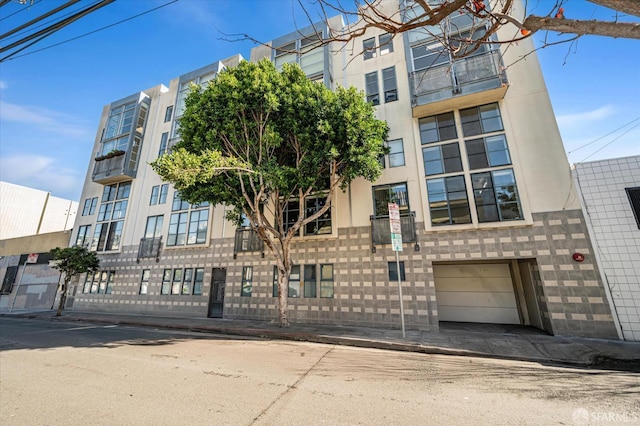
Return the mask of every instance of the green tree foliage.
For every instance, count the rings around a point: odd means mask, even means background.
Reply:
[[[99,260],[94,252],[90,252],[84,247],[78,246],[61,248],[57,247],[49,251],[52,257],[52,267],[61,271],[64,275],[64,284],[56,316],[60,316],[66,301],[69,284],[73,278],[82,273],[93,272],[99,269]]]
[[[164,180],[172,183],[184,200],[194,203],[206,201],[232,206],[227,218],[240,225],[243,215],[275,257],[278,273],[278,320],[281,325],[287,325],[287,297],[288,279],[292,264],[290,253],[291,240],[303,226],[319,217],[327,211],[338,188],[345,190],[349,183],[360,177],[373,181],[381,175],[381,166],[377,158],[386,151],[384,144],[388,129],[386,123],[375,118],[373,106],[365,101],[363,93],[353,88],[338,87],[334,92],[319,83],[310,81],[298,66],[286,64],[280,73],[270,61],[264,60],[258,63],[242,62],[236,67],[223,71],[204,89],[193,87],[185,102],[186,108],[180,122],[181,140],[168,155],[164,155],[152,163],[152,167]],[[305,212],[305,197],[320,192],[328,197],[324,207],[311,216],[300,215],[295,223],[285,224],[283,219],[288,203],[299,203],[299,212]]]

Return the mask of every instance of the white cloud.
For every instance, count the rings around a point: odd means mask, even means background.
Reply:
[[[35,155],[19,154],[0,158],[0,179],[4,181],[42,190],[52,192],[53,195],[63,198],[77,200],[80,196],[84,178],[83,174],[84,170],[81,171],[67,167],[55,159],[50,157]]]
[[[85,126],[81,125],[75,117],[62,113],[38,107],[18,105],[0,100],[0,121],[7,122],[15,122],[33,125],[40,128],[44,131],[78,139],[86,140],[91,134],[89,129]]]
[[[8,86],[6,82],[1,80],[0,81],[0,90],[3,90],[8,88]]]
[[[594,110],[560,115],[556,117],[559,128],[579,127],[583,127],[594,122],[603,120],[614,115],[617,110],[611,105],[605,105]]]

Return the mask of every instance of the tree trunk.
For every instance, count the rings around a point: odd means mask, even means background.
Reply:
[[[288,327],[290,324],[288,318],[288,287],[289,277],[291,270],[291,262],[289,259],[285,259],[283,268],[279,265],[277,266],[278,274],[278,284],[277,288],[278,304],[278,323],[280,327]]]
[[[64,305],[66,302],[67,294],[70,282],[70,276],[69,278],[65,277],[64,286],[60,299],[59,306],[57,310],[56,317],[61,315],[63,308],[64,310]]]

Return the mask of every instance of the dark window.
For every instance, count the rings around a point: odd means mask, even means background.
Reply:
[[[158,215],[156,216],[149,216],[147,220],[144,238],[156,238],[161,236],[162,234],[163,219],[163,215]]]
[[[313,298],[317,297],[317,286],[316,269],[316,265],[304,265],[304,279],[303,283],[304,295],[305,298]]]
[[[393,42],[393,38],[392,34],[384,34],[379,36],[379,40],[380,54],[381,56],[390,53],[394,51]]]
[[[427,180],[427,187],[431,221],[432,225],[441,225],[471,223],[471,218],[464,178],[463,175]]]
[[[10,294],[17,275],[18,270],[18,266],[9,266],[6,270],[4,278],[2,283],[2,287],[0,289],[0,294]]]
[[[376,53],[375,38],[371,38],[363,41],[363,56],[364,60],[367,60],[376,57]]]
[[[396,101],[398,100],[397,86],[395,70],[395,67],[390,67],[382,70],[383,84],[385,103]]]
[[[388,267],[389,281],[392,282],[397,282],[398,280],[397,266],[397,262],[388,262]],[[402,281],[406,281],[405,268],[404,262],[400,260],[399,265],[400,263],[400,280]]]
[[[433,175],[445,173],[458,172],[463,170],[458,143],[453,143],[430,147],[423,148],[423,158],[426,175]]]
[[[316,235],[329,234],[332,232],[331,219],[331,208],[330,208],[319,217],[312,221],[306,224],[304,235]],[[305,201],[306,205],[306,210],[305,217],[310,217],[326,205],[326,197],[307,197]]]
[[[377,186],[373,188],[374,208],[374,213],[376,217],[388,216],[388,203],[397,203],[401,214],[408,213],[410,209],[409,206],[407,187],[406,183],[400,184]]]
[[[460,110],[460,114],[463,133],[465,137],[478,135],[479,134],[503,130],[503,126],[498,105],[497,103]]]
[[[121,183],[105,186],[103,190],[102,201],[98,213],[98,222],[95,228],[91,245],[91,250],[100,251],[118,250],[120,246],[125,217],[128,203],[127,198],[129,197],[131,188],[131,182],[125,182]]]
[[[168,132],[164,132],[161,136],[160,147],[159,146],[158,157],[159,157],[163,155],[167,152],[168,138]]]
[[[625,188],[637,223],[640,230],[640,187],[636,187],[634,188]]]
[[[168,122],[171,120],[173,112],[173,106],[169,106],[168,108],[167,106],[165,113],[164,122]]]
[[[475,169],[505,165],[511,164],[511,161],[507,145],[506,139],[503,134],[479,139],[466,141],[466,145],[470,169]]]
[[[475,201],[479,222],[501,221],[523,219],[517,188],[513,172],[511,169],[507,169],[490,172],[471,174]]]
[[[378,82],[377,71],[373,72],[365,75],[366,100],[374,105],[379,105],[380,103],[379,89]]]
[[[451,112],[429,117],[421,118],[419,121],[420,135],[422,144],[425,144],[444,141],[457,138],[454,116],[453,112]]]
[[[334,298],[334,289],[333,268],[333,264],[320,264],[320,298]]]

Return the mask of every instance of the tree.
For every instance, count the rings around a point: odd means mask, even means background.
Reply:
[[[640,0],[584,0],[595,5],[612,9],[615,18],[610,21],[570,19],[569,13],[565,14],[565,7],[569,7],[568,0],[559,0],[544,2],[524,2],[527,7],[534,3],[538,7],[548,7],[545,16],[527,15],[527,10],[519,10],[516,0],[404,0],[356,0],[349,2],[338,0],[317,0],[311,1],[297,0],[309,22],[319,21],[313,18],[317,12],[320,22],[326,23],[329,31],[322,44],[338,42],[347,44],[364,37],[371,29],[381,30],[394,36],[411,31],[424,33],[421,38],[437,40],[450,52],[453,58],[461,58],[474,53],[483,43],[502,44],[514,43],[531,36],[538,31],[545,30],[569,35],[560,41],[546,42],[544,46],[573,41],[584,35],[595,35],[621,38],[640,39],[640,23],[621,21],[629,16],[640,17]],[[328,23],[331,16],[340,14],[345,17],[347,24],[344,28],[332,28]],[[465,31],[458,34],[456,18],[463,15],[474,21],[472,26],[465,22]],[[510,36],[497,41],[493,35],[500,29],[510,25],[514,30]],[[260,44],[260,41],[246,34],[235,34],[232,39],[248,39]]]
[[[281,326],[288,326],[287,301],[289,276],[292,267],[291,248],[292,240],[305,226],[329,211],[336,191],[340,188],[344,190],[352,180],[361,177],[373,181],[379,177],[382,169],[378,159],[387,150],[384,146],[388,129],[386,123],[375,118],[373,105],[367,103],[363,94],[355,89],[339,87],[333,92],[320,83],[310,81],[297,65],[286,64],[280,73],[268,59],[257,63],[241,62],[237,67],[222,71],[204,91],[193,87],[185,102],[186,108],[180,122],[181,140],[170,153],[152,162],[152,167],[164,180],[172,183],[184,200],[194,203],[205,201],[232,206],[226,217],[239,225],[244,218],[275,258],[278,274],[278,321]],[[319,195],[325,199],[323,206],[306,214],[306,198]],[[298,218],[287,217],[288,205],[297,203]]]
[[[52,258],[52,267],[64,274],[64,283],[56,316],[60,316],[66,301],[69,284],[73,278],[82,273],[93,272],[99,269],[99,260],[94,252],[88,251],[85,247],[79,246],[61,248],[57,247],[49,251]]]

